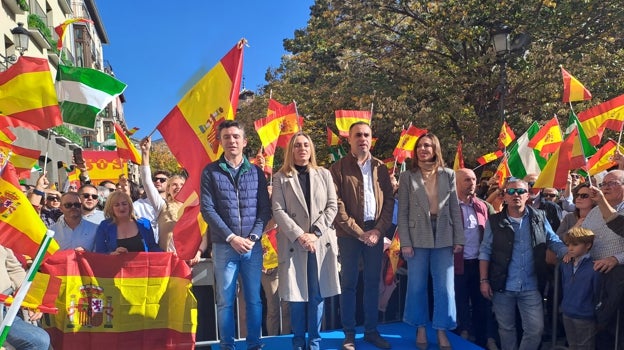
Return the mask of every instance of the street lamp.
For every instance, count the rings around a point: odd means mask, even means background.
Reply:
[[[504,107],[504,100],[507,89],[507,78],[506,71],[507,55],[510,51],[510,42],[509,37],[512,31],[510,27],[504,24],[498,23],[491,30],[491,35],[495,52],[497,57],[497,62],[500,67],[500,80],[499,85],[497,88],[497,94],[499,98],[499,116],[502,122],[505,122]]]
[[[19,52],[21,57],[24,53],[24,51],[27,51],[29,43],[30,35],[29,31],[23,27],[23,23],[19,22],[17,27],[10,30],[13,35],[13,40],[15,47],[15,51]],[[0,54],[0,62],[6,69],[10,65],[15,63],[18,59],[16,55],[4,56]]]

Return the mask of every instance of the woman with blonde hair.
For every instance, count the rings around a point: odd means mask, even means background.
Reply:
[[[412,169],[401,174],[399,184],[398,230],[401,244],[401,251],[408,264],[408,282],[404,315],[404,322],[417,327],[416,341],[418,347],[427,347],[426,326],[429,322],[428,277],[430,273],[433,281],[433,295],[434,301],[432,327],[437,330],[438,345],[442,348],[451,348],[445,331],[456,328],[456,309],[454,291],[454,253],[461,253],[464,243],[463,220],[456,191],[455,174],[453,170],[445,167],[438,138],[434,134],[429,133],[420,137],[416,143]]]
[[[114,191],[108,198],[104,210],[105,220],[100,223],[96,232],[95,245],[95,252],[102,253],[117,254],[129,252],[147,252],[162,251],[162,249],[156,244],[150,222],[142,218],[138,220],[134,214],[132,198],[126,193],[119,191]]]
[[[299,132],[292,137],[285,152],[284,164],[273,180],[272,206],[274,218],[278,226],[278,255],[279,293],[282,299],[290,302],[291,326],[293,333],[293,349],[320,349],[320,330],[323,313],[324,298],[340,294],[340,286],[338,278],[337,239],[332,224],[337,212],[337,197],[334,184],[329,170],[317,166],[314,146],[309,135]],[[306,347],[306,322],[308,335],[308,344]]]

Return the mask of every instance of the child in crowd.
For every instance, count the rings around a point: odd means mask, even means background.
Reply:
[[[598,294],[600,273],[594,270],[593,263],[589,253],[594,241],[594,233],[590,230],[579,227],[572,227],[564,237],[564,241],[568,247],[568,255],[572,258],[569,262],[560,264],[563,296],[561,307],[563,314],[563,322],[570,350],[595,349],[596,320],[594,311],[595,307],[595,298]]]

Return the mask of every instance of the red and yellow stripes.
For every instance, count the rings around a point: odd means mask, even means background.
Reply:
[[[119,124],[115,123],[114,122],[116,145],[117,143],[117,152],[120,158],[127,159],[131,161],[136,164],[142,164],[142,158],[141,154],[132,143]]]
[[[336,125],[339,131],[339,135],[342,137],[349,137],[349,129],[352,124],[356,122],[364,122],[370,125],[372,115],[371,111],[345,110],[336,110],[335,113],[336,121]]]

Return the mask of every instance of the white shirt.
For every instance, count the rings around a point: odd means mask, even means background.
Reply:
[[[376,208],[375,194],[374,194],[372,174],[371,158],[369,155],[368,159],[361,164],[358,162],[363,178],[364,202],[364,215],[363,220],[366,221],[375,220]]]

